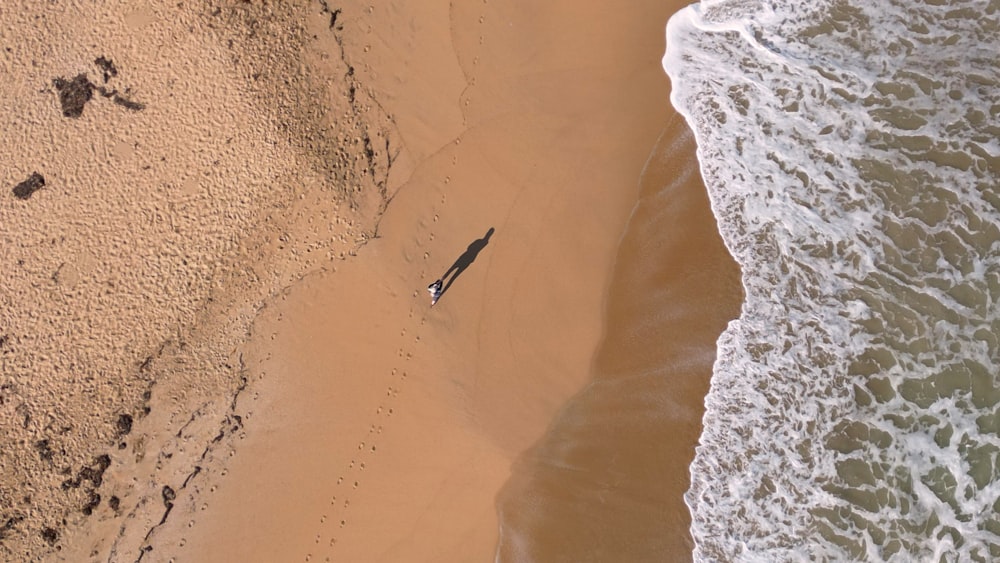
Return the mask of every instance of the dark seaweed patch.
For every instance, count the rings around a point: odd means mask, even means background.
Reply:
[[[173,488],[168,485],[164,485],[161,492],[165,505],[170,503],[176,499],[176,493]]]
[[[83,506],[82,511],[83,513],[88,516],[92,514],[94,509],[100,504],[101,498],[100,494],[96,493],[95,491],[91,491],[87,503]]]
[[[105,454],[95,458],[91,466],[81,468],[75,478],[68,479],[63,482],[61,486],[64,490],[71,488],[79,488],[84,481],[90,481],[94,488],[100,487],[103,481],[103,474],[112,462],[109,455]]]
[[[132,111],[142,111],[146,105],[128,98],[117,90],[97,85],[90,81],[85,73],[81,73],[70,81],[60,77],[54,78],[52,82],[58,92],[63,116],[77,118],[82,115],[84,106],[93,98],[94,91],[100,93],[103,97],[112,99],[113,103]],[[110,59],[101,56],[94,60],[94,64],[99,67],[105,84],[112,78],[118,76],[118,70]]]
[[[102,71],[104,82],[107,83],[110,78],[117,76],[118,72],[112,61],[100,55],[94,62]]]
[[[41,535],[44,540],[51,546],[55,545],[59,538],[59,532],[51,527],[46,527],[41,531]]]
[[[133,417],[128,414],[120,414],[117,421],[116,426],[119,436],[123,436],[127,435],[131,432],[133,423]]]
[[[13,187],[13,194],[20,199],[29,199],[33,193],[45,186],[45,180],[43,176],[37,172],[33,172],[29,178]]]
[[[50,439],[44,439],[36,442],[35,444],[35,448],[38,452],[42,460],[50,462],[53,460],[54,453],[51,448]]]
[[[113,103],[132,111],[140,111],[144,109],[145,105],[141,103],[131,100],[120,95],[116,92],[113,92]]]
[[[86,75],[81,73],[71,80],[68,81],[62,78],[57,78],[53,79],[53,86],[57,89],[62,110],[63,115],[66,117],[78,118],[82,115],[85,104],[92,99],[93,95],[94,86],[89,80]]]

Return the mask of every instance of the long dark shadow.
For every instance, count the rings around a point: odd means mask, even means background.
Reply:
[[[460,275],[473,263],[479,254],[487,245],[491,236],[496,230],[491,226],[484,236],[470,243],[465,251],[448,269],[440,279],[445,282],[439,296],[443,296]]]

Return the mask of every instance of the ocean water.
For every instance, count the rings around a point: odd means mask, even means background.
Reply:
[[[700,166],[725,243],[740,264],[746,299],[740,315],[721,336],[688,494],[697,561],[988,561],[1000,559],[1000,137],[1000,3],[993,1],[925,0],[705,1],[680,11],[669,21],[664,66],[673,84],[671,100],[697,134]]]

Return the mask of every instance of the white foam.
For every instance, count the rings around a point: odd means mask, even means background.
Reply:
[[[698,560],[926,559],[985,560],[1000,544],[1000,522],[992,506],[999,502],[1000,394],[995,394],[1000,320],[996,305],[1000,295],[1000,201],[994,167],[1000,75],[994,56],[1000,49],[995,15],[987,15],[986,1],[914,7],[892,3],[853,7],[840,3],[756,2],[716,0],[682,10],[669,21],[664,66],[673,84],[671,101],[695,131],[701,170],[726,244],[742,267],[746,299],[741,316],[722,335],[688,496]]]

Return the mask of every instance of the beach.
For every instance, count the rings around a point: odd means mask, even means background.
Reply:
[[[8,559],[135,561],[480,561],[681,560],[691,558],[690,517],[684,499],[719,336],[743,300],[738,270],[721,241],[698,170],[693,135],[668,105],[669,83],[661,65],[666,19],[683,4],[639,1],[612,9],[595,3],[392,2],[374,6],[350,3],[102,4],[98,7],[24,7],[1,16],[13,28],[40,20],[9,52],[10,135],[19,139],[0,154],[11,166],[3,181],[14,188],[37,170],[46,180],[25,198],[8,191],[2,204],[5,278],[2,419],[4,433],[0,551]],[[82,74],[82,114],[67,117],[62,85]],[[432,308],[426,286],[443,276],[446,290]],[[97,22],[85,31],[60,22],[81,19]]]

